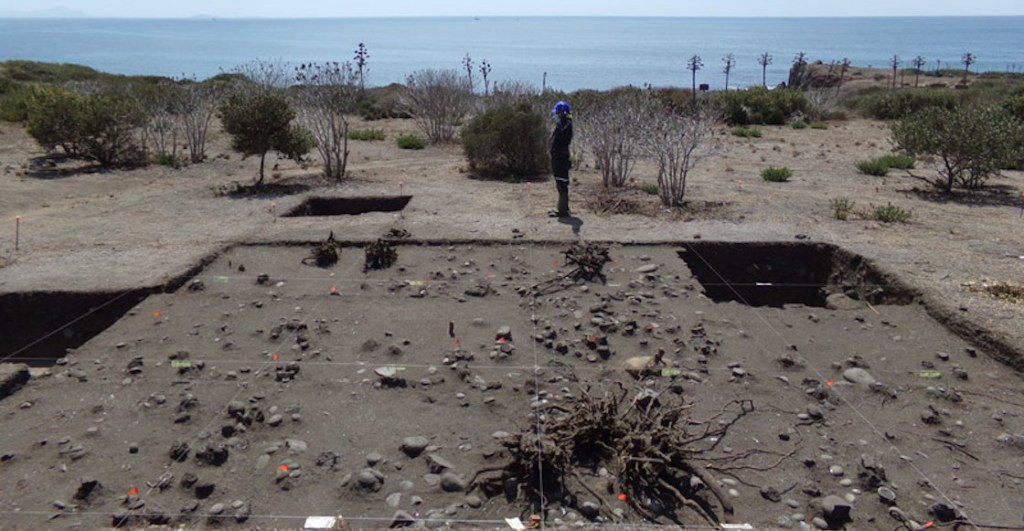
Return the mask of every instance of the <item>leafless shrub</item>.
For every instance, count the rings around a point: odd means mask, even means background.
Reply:
[[[595,158],[595,162],[601,171],[603,187],[622,187],[627,181],[631,171],[642,154],[641,135],[642,116],[647,97],[641,93],[624,91],[614,93],[581,109],[578,121],[582,144],[586,145]]]
[[[430,141],[435,143],[448,142],[454,138],[457,128],[469,110],[472,103],[472,94],[466,80],[457,71],[450,69],[444,70],[427,69],[417,71],[407,76],[405,92],[403,96],[404,102],[415,122]]]
[[[538,89],[534,86],[526,82],[510,80],[503,81],[495,81],[489,95],[485,99],[487,109],[514,105],[525,102],[530,102],[536,99],[539,93]],[[545,115],[548,109],[543,110]]]
[[[808,104],[808,117],[813,120],[822,120],[826,119],[838,109],[838,93],[832,90],[823,88],[806,90],[805,94]]]
[[[224,84],[211,80],[200,83],[190,81],[179,83],[172,105],[172,110],[177,126],[183,134],[190,153],[190,162],[195,163],[202,163],[206,157],[206,144],[210,125],[215,115],[217,107],[224,100],[226,93],[226,88]]]
[[[254,90],[258,92],[272,92],[286,88],[291,84],[292,78],[290,74],[291,69],[287,63],[279,59],[270,60],[264,59],[256,59],[250,62],[232,68],[232,73],[243,76],[248,82],[249,87],[235,87],[240,90]]]
[[[349,123],[347,115],[354,110],[360,89],[358,85],[359,73],[350,63],[331,62],[320,64],[309,63],[301,65],[295,69],[295,79],[298,85],[293,92],[296,103],[297,117],[301,125],[311,132],[316,141],[316,146],[324,165],[324,174],[329,178],[340,180],[345,177],[349,153],[348,144]]]
[[[687,180],[690,171],[715,150],[716,142],[714,135],[715,128],[720,120],[719,112],[709,106],[699,104],[676,110],[668,110],[656,105],[649,106],[643,134],[645,152],[651,157],[658,167],[658,184],[663,205],[670,207],[681,206],[685,197]]]

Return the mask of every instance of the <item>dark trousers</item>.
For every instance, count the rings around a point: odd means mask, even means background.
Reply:
[[[568,198],[570,161],[568,153],[553,153],[551,162],[553,174],[555,178],[556,187],[559,195],[557,209],[557,214],[566,216],[570,214],[569,207],[569,196]]]
[[[568,194],[569,188],[569,184],[568,180],[555,179],[555,183],[558,192],[557,215],[569,215],[569,198]]]

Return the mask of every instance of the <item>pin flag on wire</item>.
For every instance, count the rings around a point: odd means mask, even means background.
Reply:
[[[16,215],[15,218],[16,223],[15,240],[15,250],[18,250],[20,245],[20,227],[21,215]]]
[[[400,193],[402,193],[404,189],[404,180],[400,180],[399,183]]]

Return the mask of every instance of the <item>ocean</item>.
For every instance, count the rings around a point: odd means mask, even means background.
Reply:
[[[603,89],[626,85],[689,86],[691,80],[686,61],[696,53],[705,66],[697,72],[697,81],[719,89],[724,83],[722,58],[731,52],[737,61],[730,78],[730,87],[758,85],[762,81],[758,57],[766,51],[774,58],[767,71],[769,85],[784,81],[795,54],[805,51],[809,60],[839,61],[847,57],[855,66],[888,68],[893,55],[898,55],[906,68],[916,55],[926,58],[926,69],[961,68],[960,59],[968,51],[978,58],[971,71],[1024,71],[1024,17],[767,18],[747,18],[463,17],[443,18],[290,19],[0,19],[0,60],[19,59],[83,64],[106,72],[206,78],[258,58],[296,63],[352,60],[357,45],[364,42],[369,53],[367,84],[378,86],[400,81],[416,70],[431,68],[463,69],[463,60],[469,53],[479,84],[479,64],[485,59],[491,66],[490,80],[514,80],[567,91],[584,88]]]

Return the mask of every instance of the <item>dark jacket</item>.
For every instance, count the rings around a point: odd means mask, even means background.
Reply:
[[[563,118],[555,127],[552,133],[550,141],[551,164],[553,173],[556,178],[568,179],[568,175],[570,163],[570,146],[573,136],[573,127],[572,120],[568,118]]]

